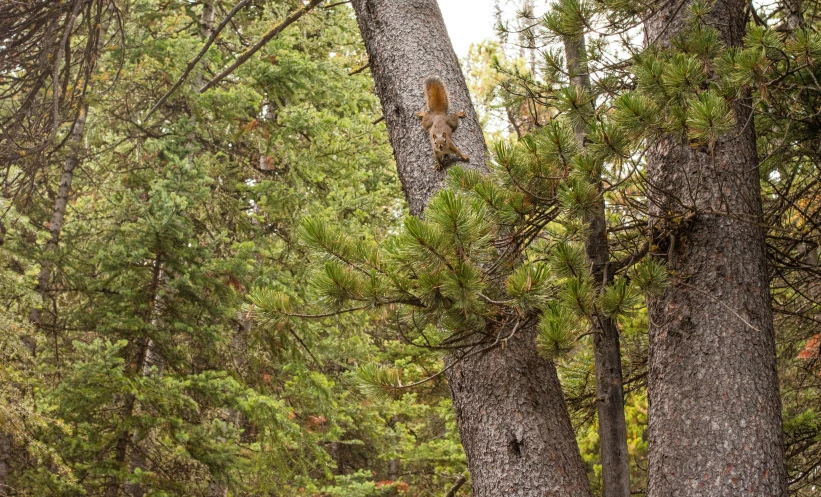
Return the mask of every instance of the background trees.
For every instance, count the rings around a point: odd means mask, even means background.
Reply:
[[[597,407],[604,403],[591,330],[606,320],[618,332],[632,492],[644,492],[649,458],[651,493],[665,495],[696,481],[720,495],[761,478],[767,496],[781,491],[774,369],[779,368],[788,487],[793,495],[814,495],[818,474],[818,94],[819,21],[813,4],[662,3],[646,11],[626,2],[500,3],[500,19],[517,32],[476,52],[465,68],[491,135],[485,142],[472,116],[456,137],[474,159],[468,167],[436,171],[415,112],[422,106],[421,78],[434,71],[447,80],[457,110],[472,108],[444,33],[420,47],[417,34],[441,25],[433,2],[371,2],[308,4],[292,1],[73,1],[5,3],[0,9],[0,155],[3,161],[0,237],[0,297],[4,306],[0,374],[0,487],[7,495],[428,495],[584,493],[589,478],[594,494],[608,487]],[[720,392],[723,384],[729,399],[752,401],[732,410],[721,395],[707,406],[720,429],[699,422],[698,400]],[[591,222],[610,250],[591,267]],[[764,440],[763,450],[725,453],[724,442]],[[412,17],[425,26],[397,37],[391,25]],[[287,18],[294,21],[253,54],[247,51]],[[245,52],[252,55],[228,76],[199,91]],[[578,58],[567,57],[563,41],[586,40]],[[674,168],[657,143],[687,159]],[[686,366],[694,368],[679,389],[670,382]],[[650,453],[647,443],[647,382],[651,387]],[[683,460],[673,475],[660,458]],[[774,342],[768,337],[767,308],[772,306]],[[686,356],[696,342],[702,362]],[[190,64],[220,26],[198,63]],[[716,21],[731,10],[734,26]],[[767,405],[768,417],[748,415]],[[747,163],[737,161],[744,139]],[[740,395],[751,384],[761,395]]]

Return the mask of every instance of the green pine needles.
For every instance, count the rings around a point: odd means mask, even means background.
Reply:
[[[399,232],[380,243],[353,236],[313,217],[303,220],[299,236],[322,260],[311,279],[312,301],[296,304],[284,295],[268,290],[256,290],[249,299],[264,321],[280,324],[291,319],[324,318],[330,314],[379,309],[390,314],[398,333],[409,342],[432,351],[445,352],[461,348],[472,354],[500,345],[522,328],[538,328],[537,345],[547,358],[560,358],[572,352],[581,337],[586,336],[596,307],[616,318],[633,314],[640,305],[642,287],[621,276],[601,291],[595,288],[583,247],[585,214],[603,201],[596,188],[587,178],[600,171],[605,160],[621,160],[615,147],[605,146],[584,152],[578,147],[570,119],[559,118],[517,142],[498,142],[488,173],[462,168],[450,169],[447,186],[432,199],[423,218],[408,216]],[[395,397],[426,378],[400,378],[396,369],[370,364],[359,367],[358,378],[365,394],[375,397]],[[665,276],[662,265],[653,263],[637,279],[647,288],[662,288]]]

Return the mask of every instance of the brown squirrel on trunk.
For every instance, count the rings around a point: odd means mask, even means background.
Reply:
[[[428,77],[424,83],[424,89],[427,111],[420,111],[417,115],[422,118],[422,126],[429,132],[432,148],[440,170],[442,166],[442,159],[447,154],[455,154],[465,161],[470,160],[456,146],[452,140],[452,133],[458,128],[460,119],[465,117],[464,111],[448,115],[449,101],[446,88],[442,80],[436,77]]]

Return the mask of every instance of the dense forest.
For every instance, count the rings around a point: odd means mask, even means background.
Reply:
[[[495,0],[497,35],[458,60],[435,0],[0,0],[0,447],[0,496],[593,497],[821,496],[821,4],[807,0]],[[420,117],[442,101],[432,76],[444,84],[452,140],[461,152],[438,159],[437,138]]]

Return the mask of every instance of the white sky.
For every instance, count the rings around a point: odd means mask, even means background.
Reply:
[[[472,43],[476,43],[495,36],[493,25],[493,13],[492,6],[493,0],[438,0],[439,7],[443,15],[446,26],[457,56],[463,58],[467,56],[469,47]]]

